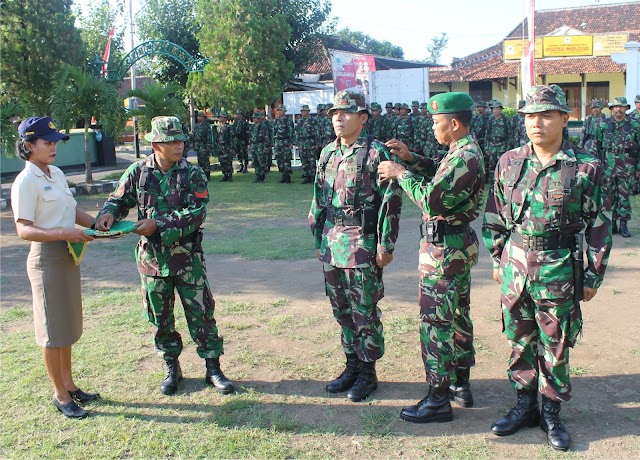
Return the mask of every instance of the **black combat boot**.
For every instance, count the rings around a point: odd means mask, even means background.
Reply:
[[[229,394],[234,392],[235,390],[234,386],[230,380],[229,381],[220,368],[220,363],[219,358],[205,358],[206,368],[205,382],[208,384],[213,385],[217,390],[223,394]]]
[[[370,362],[360,362],[361,369],[355,382],[346,396],[353,402],[358,402],[367,398],[377,387],[378,381],[375,366],[375,361]]]
[[[283,172],[280,180],[278,183],[286,183],[286,174],[284,173]]]
[[[620,223],[619,234],[624,238],[630,238],[631,236],[630,232],[629,232],[627,224],[627,220],[621,220]]]
[[[261,175],[257,174],[256,175],[255,179],[251,182],[255,183],[259,183],[262,182],[261,177]]]
[[[561,423],[559,415],[561,404],[559,401],[553,401],[543,396],[542,399],[542,406],[540,424],[541,429],[547,434],[547,440],[549,445],[556,450],[565,451],[569,449],[571,441],[570,436]]]
[[[246,160],[245,159],[243,168],[242,173],[248,173],[248,160]]]
[[[540,416],[537,395],[537,390],[517,390],[517,401],[516,406],[511,409],[506,416],[494,422],[491,428],[492,432],[499,436],[503,436],[510,435],[517,432],[522,426],[533,427],[538,426]]]
[[[337,393],[346,391],[352,388],[356,381],[360,372],[361,364],[356,354],[346,354],[346,365],[344,370],[337,378],[326,385],[326,391],[330,393]]]
[[[455,370],[456,378],[456,384],[449,386],[450,399],[456,402],[460,407],[469,408],[473,406],[473,398],[469,383],[470,375],[470,368],[459,368]]]
[[[417,423],[442,422],[450,422],[453,418],[452,409],[449,398],[449,390],[448,385],[443,385],[438,387],[429,386],[429,390],[427,396],[420,401],[415,405],[403,408],[399,417],[406,421]]]
[[[291,173],[287,173],[285,177],[285,183],[286,183],[290,184],[291,182]]]
[[[229,180],[229,178],[227,174],[224,174],[222,178],[221,178],[219,182],[228,182]]]
[[[166,374],[164,379],[161,384],[160,388],[162,393],[166,395],[170,395],[174,394],[177,390],[178,384],[182,379],[182,373],[179,362],[177,358],[171,358],[165,357]]]
[[[228,182],[232,182],[232,173],[231,173],[229,174],[228,175]]]
[[[613,234],[617,234],[618,232],[618,228],[617,219],[613,219],[612,222],[612,232]]]

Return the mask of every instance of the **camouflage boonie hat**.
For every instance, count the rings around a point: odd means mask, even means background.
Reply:
[[[414,107],[419,107],[419,101],[414,101],[416,100],[412,101],[411,106]]]
[[[149,142],[161,142],[159,143],[178,141],[187,141],[186,137],[183,133],[182,128],[182,124],[175,116],[154,117],[151,122],[152,128],[151,132],[145,135],[145,140]]]
[[[309,105],[305,104],[301,106],[300,111],[310,111]]]
[[[204,111],[198,111],[197,114],[197,116],[201,116],[204,117],[205,115]]]
[[[572,112],[572,110],[567,104],[566,97],[562,90],[558,85],[553,84],[548,86],[543,85],[531,87],[526,96],[526,101],[525,106],[518,112],[525,113],[536,113],[555,110],[568,113]]]
[[[612,102],[609,103],[608,106],[610,108],[617,106],[623,106],[630,107],[630,105],[627,100],[626,97],[615,97]]]
[[[371,103],[371,110],[374,111],[381,111],[382,109],[381,105],[375,102]]]
[[[495,102],[494,100],[491,106],[493,108],[494,108],[498,107],[503,108],[503,104],[499,101],[496,100]]]
[[[324,110],[324,104],[317,104],[316,111],[318,112],[322,110]]]
[[[598,108],[602,109],[603,107],[603,101],[599,100],[593,100],[591,104],[590,108]]]
[[[282,105],[284,104],[279,104],[281,105],[278,105],[277,110],[281,111],[285,111],[287,110],[286,106]]]
[[[419,104],[419,108],[422,109],[428,109],[428,105],[427,102],[423,102]]]
[[[369,113],[365,102],[364,95],[358,92],[350,91],[340,91],[335,96],[333,105],[329,110],[329,116],[336,110],[342,110],[354,113],[364,112]]]
[[[401,103],[397,102],[393,105],[394,110],[395,109],[400,109],[402,105]]]
[[[228,118],[228,114],[225,110],[221,110],[219,113],[219,117],[223,117]]]
[[[519,109],[523,108],[526,103],[526,101],[524,100],[520,100],[518,104],[518,109]]]
[[[636,95],[634,102],[635,103],[636,103],[640,102],[640,94],[638,95]]]
[[[385,108],[393,108],[393,104],[392,102],[388,102],[385,104]]]
[[[482,107],[486,108],[487,107],[487,103],[484,101],[479,101],[476,103],[476,107]]]
[[[265,112],[261,110],[258,110],[253,113],[252,118],[258,118],[266,116]]]
[[[400,109],[405,109],[409,111],[411,110],[411,109],[407,103],[404,103],[400,104]]]

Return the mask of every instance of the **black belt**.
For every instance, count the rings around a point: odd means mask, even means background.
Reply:
[[[536,236],[528,235],[517,232],[512,232],[510,236],[510,240],[517,245],[525,249],[532,250],[545,250],[568,249],[573,250],[575,239],[573,234],[554,234],[547,237]]]
[[[437,221],[437,230],[438,234],[443,235],[449,235],[465,233],[469,230],[469,224],[467,223],[459,225],[451,225],[444,221]],[[423,236],[428,234],[427,229],[428,223],[422,222],[421,221],[420,226],[421,235]]]
[[[339,226],[362,226],[362,215],[358,214],[354,216],[347,216],[341,215],[329,214],[327,217],[327,221]]]

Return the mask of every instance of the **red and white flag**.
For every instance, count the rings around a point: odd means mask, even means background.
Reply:
[[[530,88],[535,85],[535,20],[535,0],[529,0],[529,7],[527,19],[528,27],[528,43],[523,52],[523,56],[521,60],[522,98],[524,100],[527,93]]]
[[[108,38],[104,53],[103,54],[103,62],[104,62],[103,66],[101,70],[101,75],[102,77],[106,77],[108,73],[108,63],[110,55],[110,52],[111,40],[114,34],[114,28],[113,26],[108,35]]]

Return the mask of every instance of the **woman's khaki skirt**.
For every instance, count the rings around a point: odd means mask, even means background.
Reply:
[[[62,241],[40,243],[32,242],[30,252],[27,261],[27,272],[32,287],[34,320],[36,343],[43,347],[65,347],[71,345],[79,340],[83,328],[80,271],[68,250],[66,242]]]

